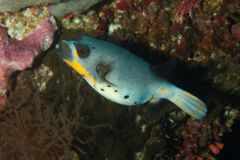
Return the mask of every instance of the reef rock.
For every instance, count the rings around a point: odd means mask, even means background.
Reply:
[[[56,17],[61,18],[68,13],[72,12],[72,13],[76,14],[81,13],[87,10],[91,7],[100,2],[105,1],[103,0],[72,0],[68,0],[65,2],[59,3],[50,5],[49,10],[50,8],[51,14],[52,14]]]
[[[52,14],[56,17],[61,18],[66,14],[71,12],[76,14],[81,13],[87,10],[91,7],[100,2],[105,1],[103,0],[26,0],[22,1],[16,0],[0,0],[0,12],[16,12],[22,9],[33,6],[35,7],[40,6],[49,5],[49,9]]]
[[[23,70],[31,66],[35,57],[40,53],[43,51],[47,50],[49,48],[53,41],[54,35],[55,30],[56,32],[57,27],[55,19],[52,17],[48,17],[39,24],[34,31],[27,36],[21,40],[19,40],[13,39],[8,36],[7,31],[5,28],[0,28],[0,108],[3,108],[4,103],[5,105],[7,86],[7,82],[9,77],[14,71],[18,71]]]
[[[51,3],[56,3],[61,1],[59,0],[26,0],[22,1],[16,0],[0,0],[0,12],[5,12],[9,11],[10,12],[14,12],[26,7],[31,6],[41,5],[45,5]]]

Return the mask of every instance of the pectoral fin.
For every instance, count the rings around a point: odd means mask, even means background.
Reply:
[[[97,72],[101,80],[110,85],[115,85],[106,79],[107,74],[109,74],[112,70],[112,69],[111,65],[107,64],[99,63],[96,68],[96,72]]]

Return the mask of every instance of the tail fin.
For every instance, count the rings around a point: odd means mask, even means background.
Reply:
[[[169,100],[175,104],[179,107],[184,111],[196,119],[201,119],[206,115],[207,109],[205,104],[201,100],[189,93],[181,89],[176,87],[174,95],[170,98],[167,99]]]

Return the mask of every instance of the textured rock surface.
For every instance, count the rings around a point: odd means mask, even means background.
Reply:
[[[50,3],[56,3],[60,1],[61,0],[26,0],[22,1],[22,0],[21,1],[17,0],[0,0],[0,12],[4,12],[8,11],[12,12],[17,11],[22,8],[24,8],[28,6],[38,5],[42,5]]]
[[[94,5],[104,0],[61,0],[36,0],[38,1],[30,0],[19,1],[17,0],[0,0],[0,12],[14,12],[18,11],[27,7],[41,5],[50,5],[49,9],[53,15],[60,18],[64,16],[66,14],[70,12],[75,13],[75,14],[83,12],[87,10]]]
[[[51,5],[50,8],[52,14],[57,17],[62,17],[66,14],[70,12],[76,13],[80,13],[87,10],[88,9],[92,6],[101,1],[105,1],[103,0],[91,0],[85,1],[87,0],[72,0],[64,3],[60,3],[55,5]]]
[[[52,43],[54,34],[54,32],[57,28],[56,23],[53,17],[52,17],[45,19],[41,24],[36,27],[35,31],[26,37],[22,40],[21,41],[13,39],[10,39],[7,34],[7,30],[4,28],[0,28],[0,97],[0,106],[4,105],[6,91],[7,81],[8,78],[14,71],[21,70],[25,69],[31,66],[35,57],[41,52],[44,51],[49,48]]]

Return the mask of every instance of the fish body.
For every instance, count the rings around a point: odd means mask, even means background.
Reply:
[[[123,105],[132,106],[142,104],[148,102],[155,102],[161,99],[167,99],[174,103],[179,107],[192,116],[197,119],[204,117],[207,111],[205,104],[200,100],[194,96],[173,85],[163,78],[152,71],[150,64],[135,55],[129,51],[112,43],[111,43],[86,36],[82,36],[77,40],[62,40],[57,46],[57,54],[70,66],[83,76],[84,79],[100,94],[110,100]]]

